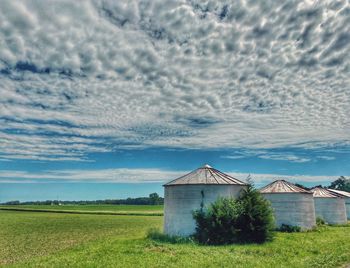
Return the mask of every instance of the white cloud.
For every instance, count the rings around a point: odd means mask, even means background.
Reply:
[[[19,183],[58,182],[102,182],[125,183],[156,182],[163,183],[177,178],[189,172],[185,170],[176,171],[172,170],[167,170],[152,168],[135,169],[127,168],[109,168],[111,169],[89,170],[85,169],[67,170],[52,170],[41,172],[18,171],[8,170],[0,170],[0,183],[6,183],[10,182]],[[321,175],[317,176],[311,175],[292,175],[270,174],[250,173],[228,172],[227,173],[243,181],[250,175],[255,183],[259,186],[270,182],[277,179],[285,179],[292,182],[306,183],[328,183],[338,178],[340,176],[325,176]]]
[[[244,155],[223,155],[225,156],[221,156],[221,158],[228,159],[242,159],[247,157]]]
[[[303,155],[297,155],[285,152],[272,152],[265,150],[242,150],[233,155],[225,155],[221,156],[221,158],[232,159],[239,159],[251,157],[256,157],[258,158],[271,160],[286,161],[297,163],[303,163],[311,161],[312,159]]]
[[[332,161],[330,160],[334,160],[337,158],[330,156],[319,156],[316,158],[323,160]]]
[[[0,182],[7,182],[12,181],[21,182],[45,182],[50,181],[67,182],[112,182],[119,183],[126,182],[130,183],[145,182],[163,182],[182,175],[181,171],[170,171],[153,168],[145,169],[114,168],[116,169],[86,170],[88,169],[80,170],[51,170],[44,172],[40,172],[40,173],[24,171],[2,170],[0,172]]]
[[[183,148],[273,148],[289,146],[324,147],[336,144],[349,144],[350,136],[350,67],[349,2],[324,0],[312,5],[302,2],[260,1],[256,2],[234,1],[130,1],[126,4],[121,1],[51,1],[49,6],[42,1],[0,1],[0,121],[0,151],[3,158],[26,158],[25,150],[34,159],[85,160],[87,152],[102,152],[126,148],[161,146]],[[306,162],[308,158],[296,158],[292,154],[285,160]]]
[[[314,175],[302,175],[298,174],[294,175],[269,174],[251,173],[252,174],[245,173],[228,173],[231,175],[239,179],[244,180],[249,176],[247,175],[251,175],[253,182],[257,184],[259,187],[266,184],[278,179],[284,179],[293,183],[311,183],[320,184],[318,183],[328,184],[333,181],[339,178],[339,176]]]
[[[294,155],[288,154],[267,154],[263,155],[259,155],[258,157],[263,159],[276,160],[293,162],[298,163],[302,163],[311,161],[311,159],[306,157],[302,157]]]

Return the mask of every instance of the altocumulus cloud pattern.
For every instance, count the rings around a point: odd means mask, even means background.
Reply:
[[[0,6],[0,156],[3,161],[13,159],[62,160],[88,160],[86,153],[111,151],[117,149],[157,147],[208,149],[234,147],[257,149],[267,149],[291,146],[319,148],[336,145],[350,145],[350,7],[348,1],[194,1],[165,1],[24,1],[2,0]]]

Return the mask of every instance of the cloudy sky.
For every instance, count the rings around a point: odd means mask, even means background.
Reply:
[[[63,181],[114,182],[163,182],[206,163],[243,178],[250,173],[259,181],[272,179],[280,175],[306,182],[327,182],[341,175],[350,175],[350,6],[348,1],[198,1],[194,0],[172,1],[160,0],[138,1],[24,1],[2,0],[0,7],[0,182],[59,182]]]

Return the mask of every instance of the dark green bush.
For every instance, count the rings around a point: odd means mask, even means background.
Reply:
[[[302,229],[298,226],[295,226],[284,224],[283,223],[280,227],[279,229],[278,227],[278,231],[282,232],[291,233],[296,232],[300,232],[301,230]]]
[[[218,200],[209,206],[206,210],[202,209],[195,211],[193,215],[197,225],[196,228],[195,238],[201,243],[206,244],[227,244],[237,242],[237,232],[240,231],[235,228],[236,222],[239,216],[242,212],[240,211],[241,207],[234,199],[226,198],[219,198]]]
[[[318,226],[322,226],[326,224],[326,223],[323,218],[319,217],[317,217],[316,220],[316,225]]]
[[[262,243],[266,241],[272,240],[273,236],[274,224],[272,210],[269,203],[262,196],[252,185],[248,185],[247,189],[243,190],[241,195],[237,200],[230,198],[220,198],[207,208],[195,211],[193,215],[196,222],[196,230],[195,237],[200,243],[207,244],[220,244],[243,243]]]
[[[238,200],[242,208],[242,212],[237,222],[238,224],[238,228],[241,230],[240,235],[240,240],[244,242],[255,242],[260,243],[274,239],[273,236],[275,227],[273,213],[272,209],[269,202],[261,195],[259,191],[255,189],[250,183],[246,190],[245,189]]]

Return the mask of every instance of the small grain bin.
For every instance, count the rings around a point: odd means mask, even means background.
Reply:
[[[347,221],[346,216],[345,201],[340,195],[320,187],[316,187],[310,190],[314,193],[313,194],[315,202],[315,206],[316,216],[324,219],[327,223],[332,224],[345,224]]]
[[[193,234],[195,231],[195,222],[192,215],[193,211],[201,208],[201,205],[206,206],[216,201],[220,197],[238,197],[241,190],[247,185],[241,181],[219,171],[207,165],[205,165],[187,174],[164,185],[165,190],[164,199],[164,233],[170,235],[187,236]]]
[[[345,191],[338,190],[332,189],[328,189],[328,190],[340,195],[344,198],[346,210],[347,215],[347,219],[350,220],[350,193]]]
[[[260,191],[266,199],[270,201],[274,212],[275,221],[277,229],[283,224],[293,226],[298,226],[302,229],[305,230],[313,228],[316,225],[314,201],[312,192],[308,191],[293,184],[284,180],[277,180],[260,189]]]

